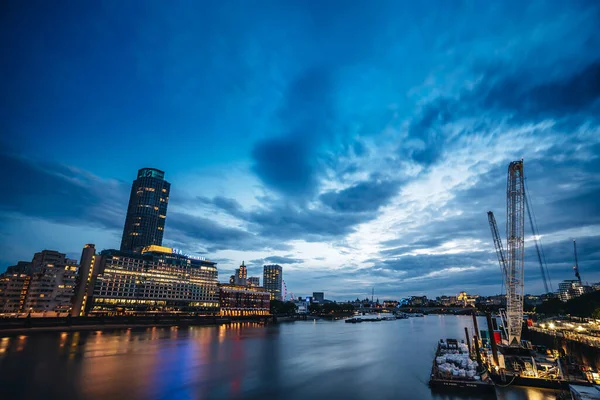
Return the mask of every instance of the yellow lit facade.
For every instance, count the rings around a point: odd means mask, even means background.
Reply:
[[[270,293],[260,287],[253,287],[230,284],[219,284],[220,316],[245,316],[268,315],[270,308]]]
[[[91,314],[132,314],[157,313],[219,314],[218,274],[216,264],[210,261],[197,259],[174,253],[171,248],[153,245],[145,248],[142,254],[124,253],[114,250],[101,252],[100,273],[96,279]]]

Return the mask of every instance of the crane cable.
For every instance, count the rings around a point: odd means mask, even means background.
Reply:
[[[533,206],[529,188],[526,180],[524,180],[528,204],[532,215],[532,222],[536,232],[532,232],[535,238],[539,236],[539,232],[536,215],[535,216],[535,211]],[[537,239],[534,239],[538,241],[542,260],[544,270],[547,280],[548,284],[550,287],[551,292],[554,292],[549,272],[541,238]]]

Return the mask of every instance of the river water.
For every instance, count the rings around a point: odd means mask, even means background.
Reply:
[[[473,399],[481,397],[443,396],[432,394],[427,383],[436,344],[440,338],[463,338],[465,325],[472,331],[471,317],[429,315],[422,318],[346,325],[343,321],[304,321],[267,326],[248,323],[211,327],[169,328],[154,328],[97,332],[42,333],[0,338],[0,399],[89,399],[96,400],[119,399],[274,399],[297,400],[338,399],[395,399]],[[515,387],[497,390],[497,398],[504,400],[531,399],[555,399],[555,392]],[[480,320],[480,327],[485,328],[485,322]]]

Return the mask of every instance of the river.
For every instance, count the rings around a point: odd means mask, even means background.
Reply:
[[[88,399],[95,400],[118,399],[283,399],[287,400],[354,399],[382,400],[387,399],[470,399],[464,396],[443,396],[432,394],[427,384],[436,342],[441,338],[463,338],[465,325],[472,331],[471,317],[429,315],[422,318],[346,325],[343,321],[310,320],[266,326],[249,323],[240,323],[211,327],[125,329],[108,331],[40,333],[0,338],[0,398],[5,399]],[[504,400],[533,399],[555,399],[554,391],[514,388],[497,389],[497,398]],[[486,327],[482,319],[479,327]]]

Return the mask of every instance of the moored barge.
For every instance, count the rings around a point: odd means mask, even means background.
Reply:
[[[462,391],[482,394],[484,393],[495,394],[495,386],[486,369],[477,365],[477,363],[470,358],[468,346],[453,339],[447,339],[446,341],[440,340],[433,363],[429,384],[431,389],[449,391]]]

